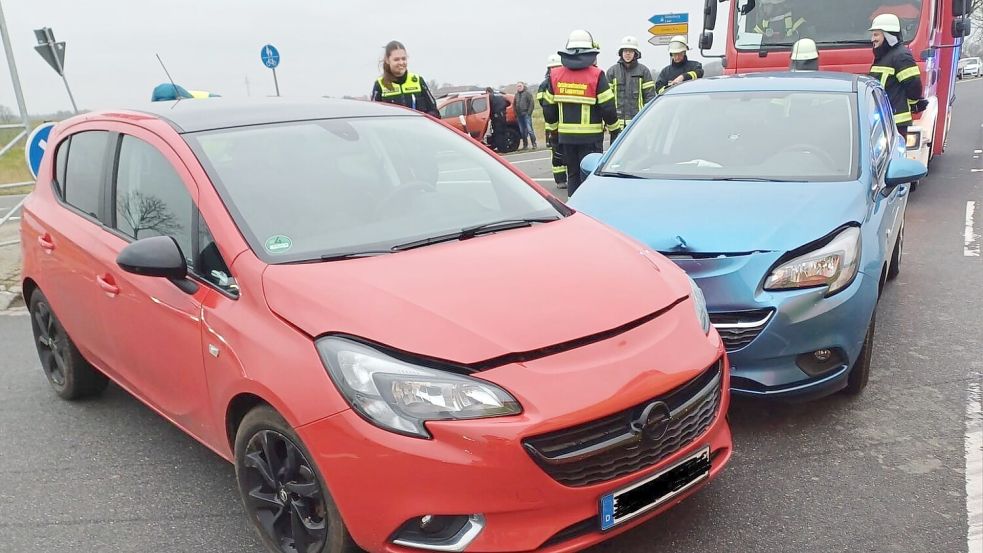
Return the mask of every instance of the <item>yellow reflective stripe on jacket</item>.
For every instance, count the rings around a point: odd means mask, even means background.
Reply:
[[[618,107],[618,98],[617,93],[618,81],[617,79],[613,79],[610,83],[611,90],[614,92],[615,106]]]
[[[553,174],[557,174],[566,173],[566,166],[553,166],[552,169]]]
[[[791,24],[792,19],[789,16],[786,20],[786,29],[788,29],[787,34],[789,37],[793,33],[797,31],[799,27],[805,23],[805,18],[800,18],[793,24]]]
[[[556,131],[558,126],[557,124],[545,123],[545,130],[548,131]]]
[[[604,123],[587,124],[560,123],[558,130],[560,134],[599,134],[604,132]]]
[[[642,83],[641,86],[642,90],[650,89],[655,87],[655,82],[650,80]]]
[[[542,94],[542,99],[548,103],[553,104],[557,103],[556,102],[555,96],[548,90],[544,90]]]
[[[537,91],[536,98],[535,96],[537,102],[541,102],[542,101],[544,97],[544,93],[543,91],[539,91],[538,93]]]
[[[558,95],[553,95],[553,102],[577,104],[589,105],[593,105],[597,102],[596,98],[578,96]]]
[[[920,71],[917,65],[902,70],[897,73],[896,77],[899,82],[902,82],[920,75]]]
[[[606,102],[614,100],[615,96],[613,90],[609,88],[609,89],[599,94],[596,99],[596,103],[599,104],[606,103]]]
[[[669,86],[664,86],[658,90],[657,93],[658,94],[660,95],[664,93],[664,92],[668,87]]]
[[[897,124],[901,124],[913,121],[912,120],[912,116],[910,112],[906,112],[902,113],[894,114],[894,122]]]
[[[691,71],[687,73],[691,78],[691,80],[696,80],[698,77],[697,73],[695,71]]]
[[[870,67],[870,73],[880,73],[880,81],[882,86],[886,86],[887,81],[889,77],[895,74],[895,70],[893,67],[885,66],[875,66]]]
[[[618,131],[623,129],[625,125],[625,120],[619,119],[615,123],[610,125],[605,125],[609,131]]]

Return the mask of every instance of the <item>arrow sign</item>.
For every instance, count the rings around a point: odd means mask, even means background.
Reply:
[[[267,44],[261,49],[261,58],[262,62],[267,68],[274,69],[279,65],[280,57],[278,50],[273,45]]]
[[[648,39],[649,43],[655,46],[664,46],[668,45],[671,41],[672,36],[659,35],[661,36],[653,36]]]
[[[34,48],[42,57],[60,76],[64,76],[64,72],[65,42],[56,42],[52,30],[46,27],[34,31],[38,44]]]
[[[54,122],[48,122],[40,125],[33,130],[27,139],[25,150],[25,155],[29,171],[31,172],[32,176],[36,179],[44,154],[47,149],[48,139],[55,124]]]
[[[648,21],[654,25],[667,24],[673,24],[688,23],[688,13],[683,13],[681,14],[659,14],[652,16]]]

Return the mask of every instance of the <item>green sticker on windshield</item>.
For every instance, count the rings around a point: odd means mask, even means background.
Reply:
[[[292,241],[289,237],[282,235],[274,235],[265,242],[266,249],[271,253],[283,253],[289,250],[292,245]]]

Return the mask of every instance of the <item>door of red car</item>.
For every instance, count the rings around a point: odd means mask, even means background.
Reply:
[[[462,98],[456,100],[452,100],[443,106],[440,110],[441,117],[446,123],[463,132],[466,132],[466,120],[464,116],[465,110],[465,102]]]
[[[35,212],[29,217],[35,234],[25,237],[25,247],[39,248],[39,284],[56,316],[87,360],[105,371],[111,356],[113,339],[105,324],[104,313],[106,302],[104,278],[114,259],[102,244],[103,224],[108,211],[104,194],[111,164],[111,133],[90,125],[72,129],[77,131],[60,140],[55,148],[54,180],[37,185],[54,185],[54,202],[36,202]]]
[[[478,140],[482,140],[486,132],[490,116],[489,100],[487,94],[469,99],[466,119],[467,121],[467,132],[474,138]]]
[[[106,319],[112,328],[116,344],[114,366],[134,388],[135,392],[177,423],[195,433],[200,433],[209,418],[207,384],[203,367],[201,305],[209,289],[199,285],[194,293],[184,291],[167,279],[134,275],[115,267],[110,272],[110,277],[117,290],[112,306],[107,310]],[[122,126],[113,178],[111,229],[104,233],[105,244],[116,255],[135,240],[155,236],[171,236],[176,240],[191,267],[195,264],[196,234],[201,231],[196,207],[197,187],[176,153],[159,137],[136,127]]]

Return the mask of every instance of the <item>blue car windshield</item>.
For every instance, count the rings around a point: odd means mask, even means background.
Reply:
[[[752,92],[724,92],[670,95],[660,98],[636,120],[601,168],[601,172],[624,173],[646,178],[806,181],[842,181],[856,179],[857,123],[854,95],[847,93],[756,91]]]

